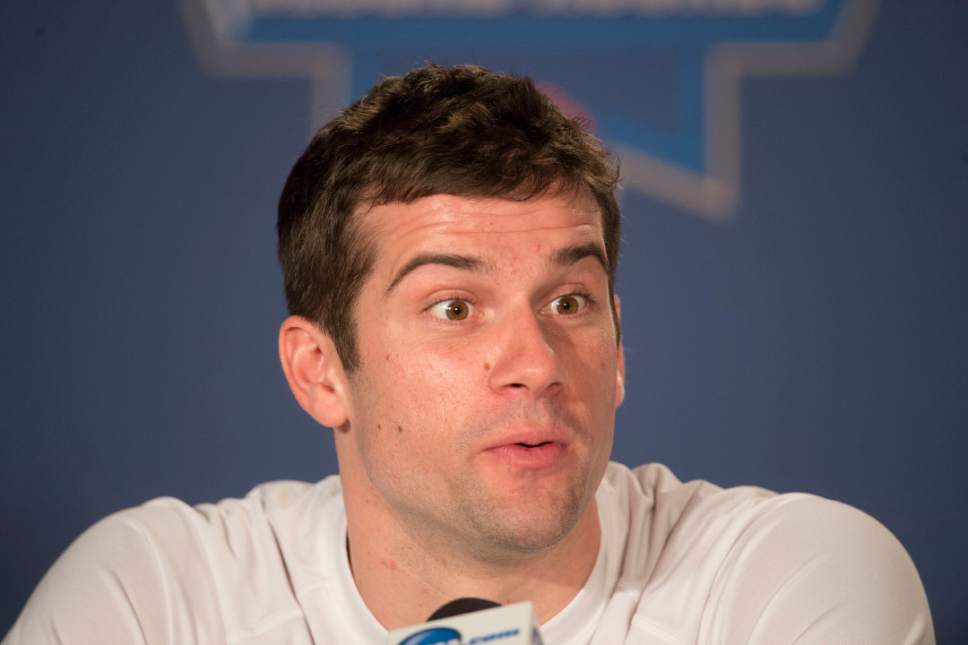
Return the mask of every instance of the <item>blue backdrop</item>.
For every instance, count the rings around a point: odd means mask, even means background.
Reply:
[[[627,401],[619,413],[615,458],[628,464],[663,461],[681,477],[814,492],[851,503],[879,518],[907,546],[927,588],[940,643],[968,640],[963,461],[968,449],[968,303],[966,297],[968,224],[968,3],[952,1],[856,3],[877,10],[847,64],[783,67],[781,49],[757,54],[734,85],[736,103],[704,81],[716,42],[736,41],[807,43],[826,38],[847,2],[817,2],[814,15],[728,22],[720,17],[643,27],[648,47],[611,18],[511,16],[506,31],[491,33],[459,15],[394,31],[386,18],[346,18],[338,30],[321,18],[288,25],[276,15],[234,24],[230,36],[246,44],[341,42],[321,80],[282,66],[261,71],[207,50],[195,5],[94,1],[7,3],[0,8],[0,194],[3,202],[0,439],[0,635],[6,631],[44,571],[77,534],[106,513],[163,494],[197,502],[241,495],[258,482],[282,478],[316,480],[336,470],[330,437],[297,408],[276,365],[275,334],[284,309],[274,251],[274,208],[283,180],[322,114],[387,71],[399,71],[429,56],[442,62],[479,62],[532,74],[594,120],[597,131],[628,154],[620,282],[629,373]],[[717,105],[736,106],[735,119],[710,112]]]

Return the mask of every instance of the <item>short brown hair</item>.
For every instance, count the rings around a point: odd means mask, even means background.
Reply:
[[[368,93],[319,130],[292,169],[280,197],[277,222],[279,258],[282,266],[289,313],[317,321],[333,340],[346,370],[352,373],[359,361],[352,314],[356,297],[373,264],[374,249],[360,234],[354,211],[391,202],[410,202],[432,194],[527,199],[553,190],[591,193],[600,207],[609,269],[609,288],[613,289],[619,242],[619,211],[615,195],[618,177],[616,167],[600,142],[577,121],[564,116],[527,78],[495,73],[480,67],[427,65],[402,76],[387,77],[375,85]]]

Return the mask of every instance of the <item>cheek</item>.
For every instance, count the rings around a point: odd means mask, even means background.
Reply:
[[[570,345],[563,348],[562,359],[567,361],[573,376],[589,386],[598,386],[606,388],[610,385],[604,376],[612,374],[611,382],[614,382],[614,375],[617,364],[617,353],[614,338],[609,335],[598,330],[576,337],[571,341]]]
[[[424,347],[413,345],[407,348],[380,353],[378,364],[366,370],[368,377],[360,389],[364,399],[361,419],[371,430],[375,428],[382,439],[393,442],[418,443],[417,449],[426,450],[427,440],[438,434],[453,434],[452,429],[463,426],[463,417],[475,407],[472,391],[484,380],[483,360],[471,362],[439,347]]]
[[[438,391],[445,394],[472,384],[480,384],[484,371],[481,367],[487,363],[487,369],[490,369],[489,357],[482,347],[482,338],[460,338],[446,337],[421,339],[416,342],[411,335],[400,350],[392,353],[389,363],[394,371],[403,379],[407,379],[427,392]]]

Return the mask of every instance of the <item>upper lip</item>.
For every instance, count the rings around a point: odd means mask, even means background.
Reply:
[[[569,433],[565,429],[557,427],[528,427],[506,432],[484,446],[484,451],[508,445],[523,444],[532,446],[550,442],[564,444],[568,443]]]

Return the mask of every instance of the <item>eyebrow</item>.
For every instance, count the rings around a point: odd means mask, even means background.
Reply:
[[[600,244],[593,242],[567,247],[558,250],[552,257],[551,263],[558,266],[567,266],[572,265],[587,257],[591,257],[595,258],[606,272],[609,273],[609,263],[604,250]]]
[[[480,272],[488,270],[488,265],[477,257],[452,254],[421,254],[412,258],[399,270],[391,281],[386,291],[390,292],[408,275],[420,267],[427,265],[437,265],[450,267],[463,270]],[[606,255],[600,244],[592,242],[558,249],[551,258],[550,263],[557,266],[569,266],[577,263],[587,257],[594,257],[608,274],[609,269]]]
[[[482,271],[486,268],[484,262],[477,258],[467,256],[447,254],[420,254],[408,261],[396,274],[387,289],[387,294],[391,291],[408,275],[420,267],[427,265],[440,265],[470,271]]]

